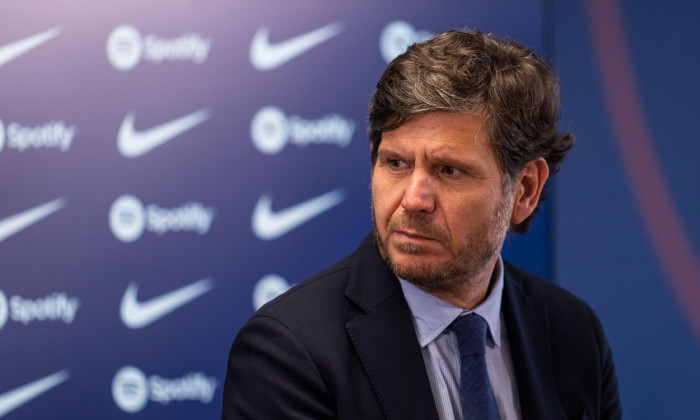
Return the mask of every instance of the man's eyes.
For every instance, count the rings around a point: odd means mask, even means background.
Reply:
[[[464,171],[461,170],[453,166],[446,165],[441,168],[441,172],[449,176],[454,176],[462,174]]]
[[[403,160],[399,158],[386,156],[382,157],[380,155],[379,165],[384,166],[392,170],[400,169],[404,169],[408,167],[408,164]]]
[[[441,177],[446,179],[460,179],[468,173],[465,170],[455,166],[447,164],[444,162],[438,163],[436,162],[427,166],[426,169],[436,177]],[[386,156],[380,156],[380,165],[385,167],[392,172],[401,173],[412,169],[412,162],[404,160],[400,157],[384,155]]]
[[[444,165],[436,168],[437,173],[451,177],[460,176],[466,172],[454,166],[448,165]],[[383,162],[391,169],[406,169],[409,165],[404,160],[396,158],[388,158]]]

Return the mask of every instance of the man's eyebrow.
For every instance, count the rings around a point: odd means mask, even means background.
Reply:
[[[443,164],[447,166],[452,166],[460,168],[469,169],[478,169],[482,167],[481,163],[478,159],[472,158],[468,158],[464,159],[462,158],[448,157],[436,156],[432,157],[428,156],[429,160]]]
[[[397,151],[390,148],[389,149],[385,148],[380,148],[378,151],[377,155],[382,157],[389,156],[399,156],[402,154],[401,153]]]

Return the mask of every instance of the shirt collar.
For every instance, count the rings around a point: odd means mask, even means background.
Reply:
[[[448,327],[459,316],[473,312],[484,318],[488,325],[490,336],[496,346],[500,348],[500,311],[504,281],[502,260],[499,256],[494,272],[494,283],[489,294],[483,302],[472,310],[465,310],[449,303],[429,293],[409,282],[399,277],[401,287],[412,314],[414,324],[420,345],[424,347],[432,341]]]

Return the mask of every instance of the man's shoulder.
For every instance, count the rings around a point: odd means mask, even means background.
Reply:
[[[541,304],[546,304],[551,310],[573,311],[581,311],[590,314],[593,312],[589,306],[584,300],[562,287],[537,275],[526,270],[504,261],[506,287],[512,288],[515,293],[524,297],[534,303]]]
[[[341,260],[303,281],[293,286],[287,291],[261,307],[254,316],[264,316],[279,317],[291,312],[299,314],[312,311],[317,307],[320,311],[325,306],[334,304],[339,299],[343,298],[349,277],[353,254],[350,254]]]
[[[347,315],[369,310],[379,304],[386,298],[401,290],[397,280],[381,257],[372,236],[368,235],[352,253],[323,271],[300,283],[261,308],[256,314],[269,316],[288,313],[303,314],[307,317],[341,314]]]
[[[543,329],[539,332],[546,332],[552,345],[552,352],[561,355],[580,355],[587,352],[592,357],[607,350],[602,325],[594,310],[581,298],[559,286],[527,271],[508,265],[506,269],[504,295],[504,312],[507,321],[516,325],[520,322],[533,322],[533,326]],[[573,361],[568,356],[558,360]]]

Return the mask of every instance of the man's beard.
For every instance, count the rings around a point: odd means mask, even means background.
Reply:
[[[431,217],[421,213],[403,213],[392,218],[386,228],[387,235],[393,231],[407,229],[417,232],[440,242],[450,252],[450,259],[444,263],[430,262],[399,265],[392,257],[388,245],[379,233],[374,210],[372,208],[372,220],[374,228],[374,238],[381,255],[395,274],[420,287],[429,291],[454,293],[459,291],[464,285],[478,280],[490,264],[502,245],[509,226],[508,212],[512,198],[512,194],[506,194],[503,200],[487,223],[475,226],[475,230],[470,232],[464,245],[454,247],[451,243],[449,234],[431,223]],[[396,248],[404,254],[420,254],[420,247],[412,244],[399,244]]]

